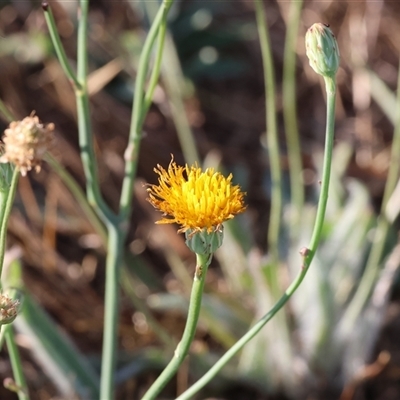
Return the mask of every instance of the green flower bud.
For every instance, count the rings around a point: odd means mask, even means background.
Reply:
[[[195,231],[189,230],[185,232],[186,241],[186,245],[194,252],[198,254],[211,254],[215,252],[222,244],[223,240],[223,230],[222,226],[209,233],[206,228],[200,231]]]
[[[308,30],[305,37],[306,52],[310,65],[314,70],[317,73],[324,77],[333,78],[335,75],[339,67],[340,57],[339,50],[336,39],[334,35],[328,26],[321,23],[314,23]]]

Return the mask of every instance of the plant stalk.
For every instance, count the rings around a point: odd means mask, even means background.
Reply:
[[[113,399],[114,389],[114,380],[116,361],[116,354],[118,337],[119,297],[119,284],[123,247],[125,236],[120,227],[110,223],[107,227],[108,233],[106,267],[104,324],[103,339],[101,372],[100,395],[100,399]]]
[[[322,230],[326,209],[328,197],[330,174],[333,148],[335,113],[335,106],[336,84],[335,78],[324,78],[327,94],[327,118],[326,129],[325,152],[323,167],[321,189],[316,218],[312,235],[310,242],[309,247],[301,250],[301,254],[303,258],[303,263],[298,274],[286,291],[270,310],[233,346],[212,366],[206,374],[175,400],[189,400],[202,388],[213,379],[224,366],[253,338],[258,334],[261,330],[287,302],[301,284],[310,266],[315,254],[321,238]]]
[[[161,391],[177,372],[179,367],[184,360],[189,350],[191,344],[195,335],[197,324],[199,318],[203,292],[207,270],[211,260],[211,254],[196,254],[196,271],[194,276],[186,324],[181,341],[179,343],[170,362],[142,398],[142,400],[153,400],[157,399]]]
[[[2,273],[5,254],[6,246],[6,241],[8,221],[10,215],[16,192],[18,184],[20,172],[18,168],[14,168],[12,177],[9,191],[5,200],[5,203],[0,204],[2,208],[1,211],[0,241],[0,278]]]
[[[19,351],[16,345],[14,336],[14,332],[12,326],[8,326],[5,333],[6,342],[9,355],[13,372],[15,383],[18,389],[17,390],[18,400],[29,400],[28,390],[23,370],[20,356]]]

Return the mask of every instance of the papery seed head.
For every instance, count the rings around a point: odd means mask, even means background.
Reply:
[[[3,138],[4,146],[4,152],[0,158],[0,163],[11,163],[20,169],[21,174],[25,176],[27,172],[34,168],[37,173],[41,168],[41,161],[44,155],[52,143],[53,137],[54,124],[52,123],[45,125],[40,122],[38,117],[32,114],[31,116],[25,118],[21,121],[14,121],[10,123],[9,127],[5,130]]]
[[[0,325],[7,324],[8,324],[14,321],[18,314],[20,308],[20,304],[19,300],[14,300],[7,296],[8,295],[0,294]]]

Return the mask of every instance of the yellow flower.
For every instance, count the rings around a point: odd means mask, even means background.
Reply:
[[[199,232],[205,229],[209,232],[218,230],[223,222],[232,218],[245,210],[244,195],[239,186],[231,185],[232,173],[226,179],[220,172],[215,172],[213,168],[209,168],[204,172],[196,166],[179,166],[172,160],[167,171],[159,165],[154,170],[159,176],[158,185],[152,185],[147,189],[149,196],[148,200],[154,207],[163,212],[163,218],[155,223],[163,224],[177,223],[183,227],[177,232],[185,232],[190,230],[194,233]],[[165,218],[168,214],[172,218]]]

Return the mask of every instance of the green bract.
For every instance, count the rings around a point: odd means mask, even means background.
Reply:
[[[339,67],[340,57],[339,51],[336,39],[329,27],[321,23],[314,23],[308,30],[305,37],[306,53],[309,59],[310,66],[314,69],[315,72],[325,77],[333,78],[334,77]]]
[[[195,231],[189,230],[185,232],[186,238],[186,243],[189,248],[194,252],[198,254],[211,254],[215,252],[222,244],[223,238],[223,230],[222,226],[209,233],[206,228],[200,231]]]

